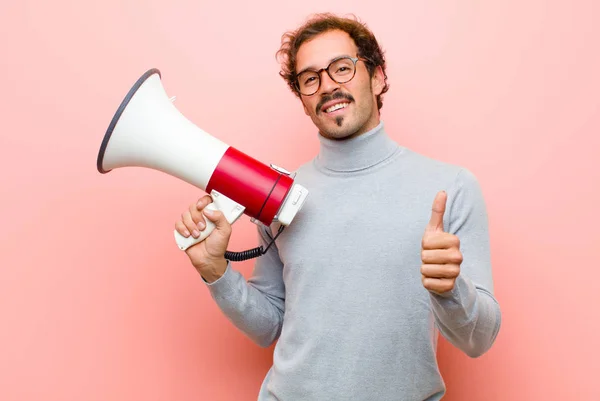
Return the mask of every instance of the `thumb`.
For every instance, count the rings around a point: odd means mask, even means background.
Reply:
[[[447,195],[445,191],[439,191],[436,195],[433,204],[431,217],[426,229],[428,231],[444,231],[443,219],[445,211],[446,205]]]
[[[209,220],[215,224],[217,230],[221,231],[230,232],[230,224],[226,219],[222,211],[218,210],[214,210],[211,208],[204,208],[203,213]]]

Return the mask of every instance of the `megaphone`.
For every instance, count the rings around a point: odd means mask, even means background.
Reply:
[[[136,82],[126,95],[113,117],[105,134],[97,158],[97,169],[103,175],[118,167],[145,167],[171,175],[197,187],[210,194],[213,201],[206,208],[221,211],[231,225],[244,213],[254,222],[268,226],[275,222],[280,223],[280,231],[291,223],[302,207],[308,195],[308,190],[294,181],[294,176],[284,169],[272,164],[268,166],[251,157],[202,130],[181,114],[167,95],[161,81],[162,73],[155,67],[145,72]],[[206,238],[216,226],[207,219],[205,228],[197,239],[192,236],[187,238],[174,231],[175,241],[181,250],[185,250]],[[259,247],[245,252],[228,252],[225,256],[232,260],[243,260],[258,256],[267,251]]]

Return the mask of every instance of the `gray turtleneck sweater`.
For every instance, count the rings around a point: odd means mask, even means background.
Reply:
[[[500,327],[501,311],[494,297],[486,207],[477,179],[466,169],[431,159],[398,145],[388,136],[381,123],[376,128],[352,140],[334,141],[320,136],[320,152],[316,158],[298,169],[296,180],[310,191],[307,201],[290,226],[286,228],[266,254],[257,259],[252,276],[248,281],[229,264],[223,276],[207,286],[218,305],[232,323],[259,345],[265,347],[276,341],[272,365],[260,389],[259,401],[376,401],[398,400],[407,401],[438,400],[446,393],[436,360],[437,337],[439,332],[470,357],[480,356],[492,346]],[[435,195],[445,189],[448,195],[444,225],[445,231],[459,236],[464,260],[454,290],[441,296],[425,290],[421,281],[421,242]],[[278,227],[259,227],[259,242],[265,247]]]

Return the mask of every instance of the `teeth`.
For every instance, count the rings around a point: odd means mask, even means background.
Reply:
[[[339,109],[347,107],[350,104],[348,103],[340,103],[326,109],[325,111],[328,113],[332,112]]]

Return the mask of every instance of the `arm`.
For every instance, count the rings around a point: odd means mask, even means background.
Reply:
[[[285,290],[282,274],[283,266],[274,243],[269,249],[267,253],[257,258],[252,276],[248,281],[237,271],[232,268],[231,262],[227,260],[227,266],[223,275],[212,283],[205,282],[214,300],[229,320],[240,330],[261,347],[267,347],[277,340],[280,334],[283,321]],[[265,228],[258,226],[259,244],[266,248],[270,241],[270,237]]]
[[[501,320],[501,313],[499,305],[494,297],[487,212],[481,189],[474,175],[464,168],[458,175],[453,190],[449,195],[454,198],[450,203],[446,231],[459,238],[462,257],[460,271],[451,290],[441,293],[430,291],[430,298],[436,324],[446,339],[471,357],[479,357],[490,349],[499,331]]]

